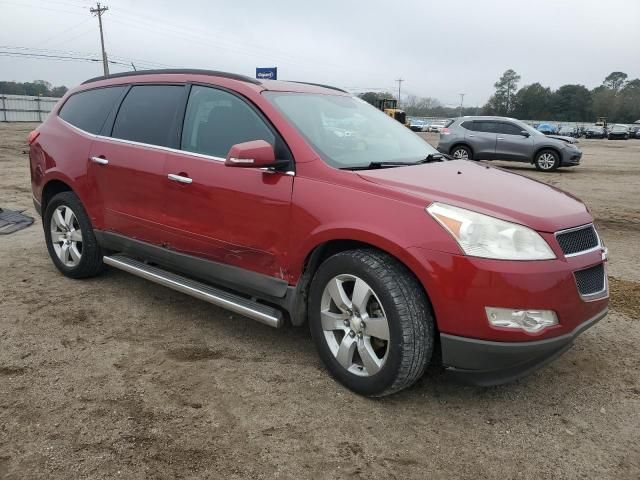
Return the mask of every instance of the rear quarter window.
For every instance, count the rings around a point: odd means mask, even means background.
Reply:
[[[463,128],[467,130],[473,131],[474,130],[473,121],[465,121],[460,124],[460,126]]]
[[[74,126],[92,134],[98,134],[100,131],[107,117],[114,107],[126,87],[121,86],[96,89],[79,92],[74,94],[69,97],[62,107],[59,113],[59,117]]]

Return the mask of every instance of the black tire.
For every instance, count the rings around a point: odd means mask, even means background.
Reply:
[[[434,320],[430,304],[418,281],[408,269],[388,254],[372,249],[358,249],[337,253],[323,262],[316,273],[311,285],[309,301],[309,320],[311,333],[320,357],[332,375],[348,388],[361,395],[377,397],[391,394],[410,386],[421,377],[432,355],[434,342]],[[387,319],[389,331],[386,359],[377,373],[367,376],[360,376],[350,372],[338,362],[327,343],[321,323],[321,303],[325,286],[337,275],[355,275],[368,284],[379,300]]]
[[[556,170],[560,165],[560,159],[558,154],[553,150],[545,149],[537,152],[534,161],[535,168],[541,171],[550,172]],[[553,163],[549,164],[550,155],[553,159]]]
[[[456,159],[465,159],[472,160],[472,153],[471,149],[466,146],[462,145],[455,145],[450,151],[450,155]],[[457,154],[460,156],[456,157],[456,155]]]
[[[67,277],[76,279],[92,277],[100,273],[104,268],[102,250],[96,240],[90,220],[79,198],[72,192],[67,191],[55,195],[47,205],[43,217],[43,225],[46,243],[49,254],[56,268]],[[55,251],[52,239],[51,225],[53,216],[57,209],[62,206],[69,207],[73,212],[82,235],[80,259],[76,266],[71,267],[64,264]]]

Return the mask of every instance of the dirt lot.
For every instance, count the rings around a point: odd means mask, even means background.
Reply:
[[[640,475],[640,261],[640,141],[583,140],[584,162],[580,167],[543,175],[528,166],[502,165],[573,193],[588,202],[611,254],[612,313],[581,337],[573,349],[546,368],[514,384],[491,388],[457,386],[435,367],[412,389],[383,400],[370,400],[353,395],[328,377],[316,355],[307,328],[275,330],[115,270],[90,281],[72,281],[58,274],[47,256],[39,219],[28,229],[0,238],[0,478],[126,478],[578,478],[638,479]],[[33,215],[26,154],[21,154],[30,125],[0,125],[0,207],[25,208]]]

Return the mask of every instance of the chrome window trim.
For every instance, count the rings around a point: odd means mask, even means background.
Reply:
[[[586,224],[558,231],[554,233],[554,237],[559,246],[560,245],[557,237],[562,234],[580,230],[585,229],[591,227],[595,233],[598,241],[598,244],[594,247],[587,250],[580,251],[572,254],[563,254],[565,258],[569,258],[590,253],[602,249],[602,242],[596,228],[593,223]]]
[[[73,129],[90,138],[111,141],[159,150],[168,152],[181,154],[198,158],[220,162],[226,162],[225,158],[192,152],[185,150],[176,149],[168,147],[122,139],[95,134],[83,130],[75,126],[58,116],[58,119]],[[282,172],[282,173],[289,176],[295,176],[295,172],[291,171]],[[252,170],[264,171],[266,169],[247,169]]]

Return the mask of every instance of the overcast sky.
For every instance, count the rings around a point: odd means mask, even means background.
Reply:
[[[522,75],[521,86],[535,82],[554,88],[567,83],[580,83],[592,88],[600,84],[606,75],[615,70],[627,72],[631,78],[640,77],[640,0],[408,0],[392,1],[370,0],[324,0],[317,2],[294,0],[103,0],[110,10],[103,15],[107,49],[110,59],[125,63],[133,61],[139,69],[164,66],[218,69],[255,76],[255,66],[278,66],[279,78],[332,84],[356,91],[383,89],[397,91],[396,78],[404,78],[403,93],[434,97],[449,105],[459,105],[459,93],[465,92],[465,105],[482,105],[493,91],[493,84],[508,67]],[[55,54],[97,58],[100,52],[97,19],[89,14],[89,0],[0,0],[0,51],[16,51]],[[23,57],[8,57],[0,54],[0,80],[29,81],[40,78],[59,85],[73,86],[90,77],[103,74],[100,62],[46,60]],[[127,66],[111,65],[111,72],[130,70]]]

